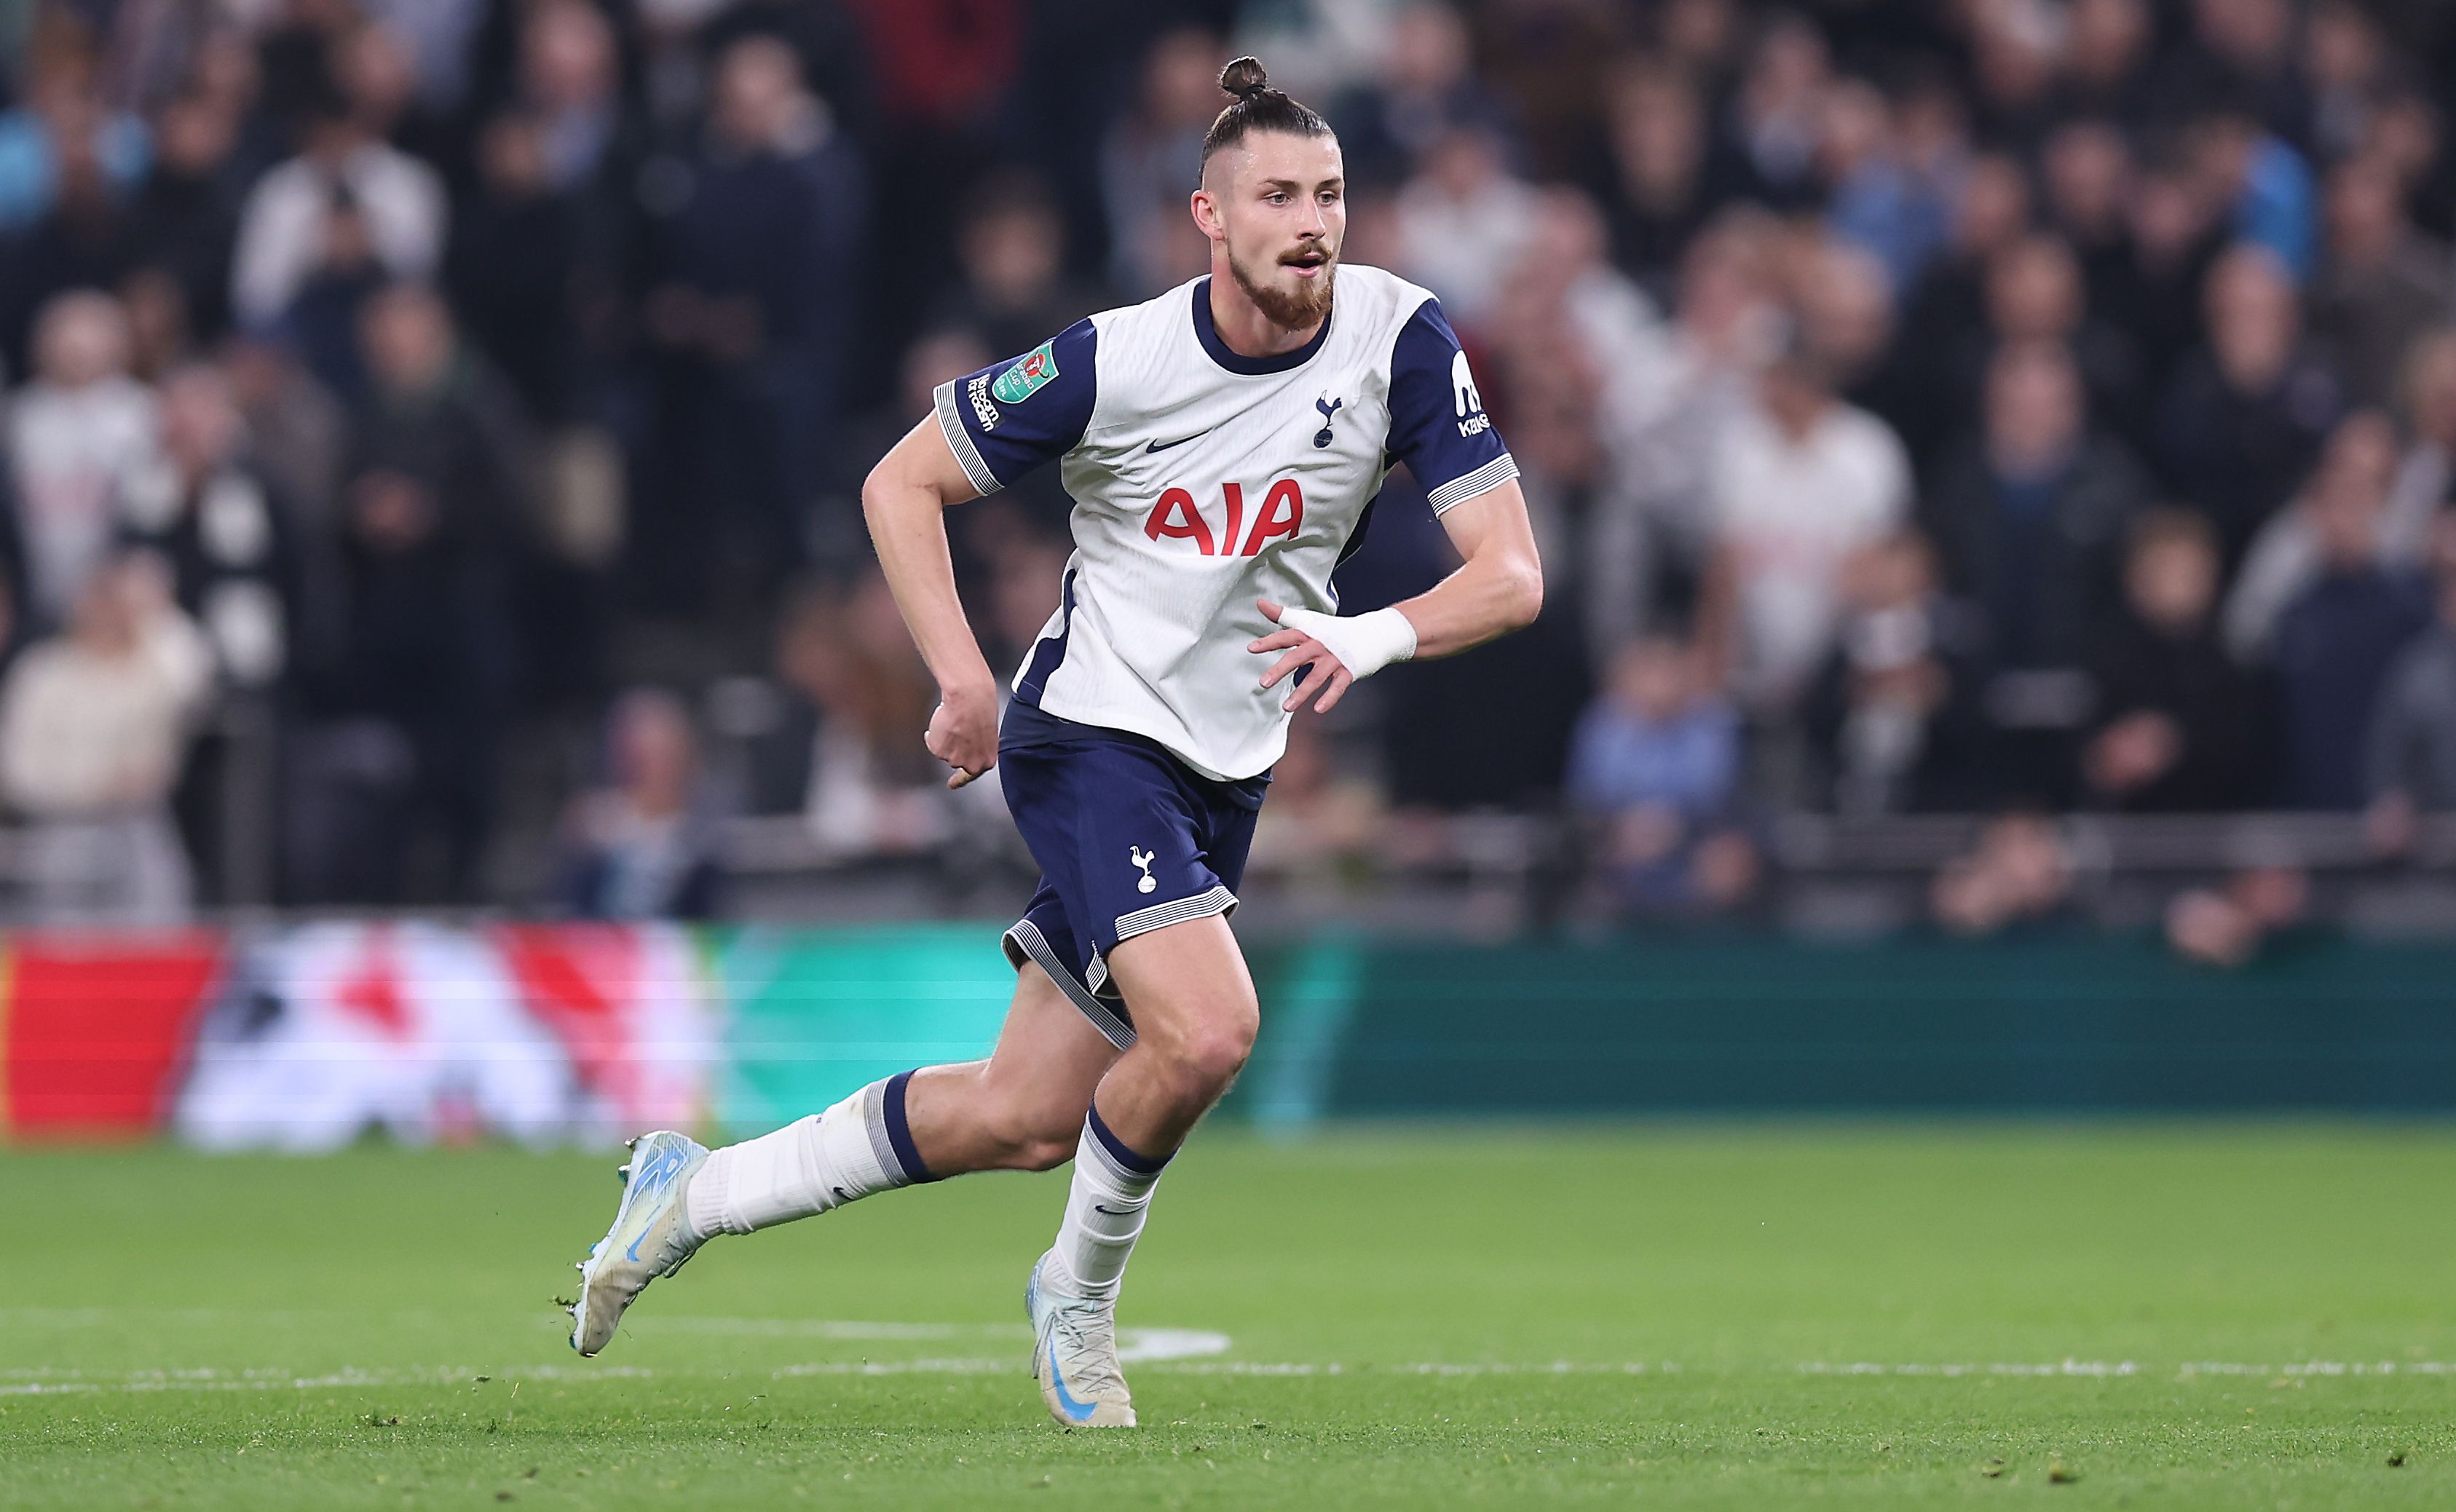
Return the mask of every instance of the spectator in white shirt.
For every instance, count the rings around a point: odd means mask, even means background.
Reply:
[[[432,167],[394,148],[367,128],[348,100],[325,101],[306,130],[303,153],[268,172],[249,195],[241,215],[233,273],[234,310],[244,324],[260,329],[279,319],[302,287],[327,260],[326,235],[338,191],[358,215],[375,261],[394,279],[424,279],[435,271],[443,244],[448,208],[442,179]]]
[[[1728,426],[1719,442],[1714,462],[1716,557],[1705,598],[1706,628],[1730,661],[1741,700],[1762,716],[1787,713],[1832,647],[1841,569],[1852,553],[1888,537],[1907,522],[1912,479],[1904,447],[1884,422],[1833,398],[1829,378],[1813,358],[1794,351],[1771,363],[1758,385],[1759,402]]]
[[[1715,460],[1718,438],[1752,405],[1760,369],[1779,345],[1783,313],[1771,295],[1773,225],[1764,216],[1745,212],[1724,218],[1696,237],[1686,254],[1673,315],[1604,364],[1595,405],[1608,466],[1604,486],[1587,520],[1584,571],[1587,636],[1598,665],[1667,608],[1688,603],[1716,541]]]
[[[109,549],[116,526],[115,504],[129,481],[153,462],[157,412],[153,392],[127,375],[131,334],[118,302],[90,290],[56,296],[44,308],[35,326],[36,377],[16,398],[9,412],[7,431],[32,617],[40,629],[56,626]]]
[[[189,912],[193,883],[168,806],[193,720],[212,682],[213,654],[194,625],[171,601],[168,574],[154,558],[133,555],[105,562],[79,592],[69,632],[27,649],[0,685],[0,788],[30,824],[34,907],[41,923],[158,927],[182,922]]]

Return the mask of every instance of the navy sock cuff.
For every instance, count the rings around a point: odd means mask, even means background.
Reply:
[[[913,1073],[906,1072],[890,1077],[884,1088],[881,1111],[888,1140],[908,1183],[916,1184],[936,1179],[927,1169],[918,1154],[910,1131],[906,1103],[907,1089]]]
[[[1165,1167],[1172,1156],[1164,1155],[1155,1158],[1136,1152],[1127,1145],[1105,1124],[1095,1104],[1088,1111],[1088,1128],[1104,1150],[1123,1170],[1141,1175],[1157,1175]]]

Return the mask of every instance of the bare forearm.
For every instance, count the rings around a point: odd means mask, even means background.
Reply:
[[[874,467],[863,488],[864,510],[883,573],[924,661],[939,685],[940,701],[923,736],[926,748],[951,767],[950,787],[960,787],[995,765],[998,729],[997,687],[966,618],[957,591],[944,521],[946,507],[977,495],[934,419],[925,418]]]
[[[1310,698],[1317,712],[1330,711],[1352,684],[1396,660],[1454,655],[1532,623],[1541,610],[1543,592],[1541,566],[1523,498],[1514,479],[1443,514],[1443,522],[1464,563],[1431,590],[1389,608],[1347,618],[1259,601],[1256,606],[1280,628],[1249,644],[1247,649],[1259,655],[1281,653],[1259,682],[1267,689],[1312,667],[1321,679],[1293,683],[1281,707],[1292,710]]]
[[[945,502],[929,485],[873,477],[863,492],[864,511],[882,570],[924,660],[942,690],[993,686],[995,681],[971,628],[958,595],[944,521]]]
[[[1463,565],[1431,589],[1397,606],[1416,629],[1416,658],[1447,656],[1468,649],[1531,623],[1541,611],[1544,590],[1541,563],[1518,484],[1513,480],[1488,494],[1458,504],[1442,521],[1464,560]]]
[[[1527,564],[1481,559],[1468,562],[1433,588],[1398,605],[1417,631],[1416,659],[1448,656],[1480,645],[1530,623],[1540,611],[1543,590],[1540,571]]]

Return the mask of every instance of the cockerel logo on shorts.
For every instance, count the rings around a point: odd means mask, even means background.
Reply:
[[[1148,893],[1156,890],[1156,883],[1150,871],[1151,865],[1156,858],[1156,853],[1143,851],[1138,846],[1130,846],[1130,861],[1143,872],[1136,887],[1139,892]]]

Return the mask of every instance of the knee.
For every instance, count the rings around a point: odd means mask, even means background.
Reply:
[[[1154,1047],[1177,1079],[1189,1091],[1216,1096],[1231,1084],[1250,1056],[1258,1028],[1257,1015],[1250,1011],[1211,1014]]]

